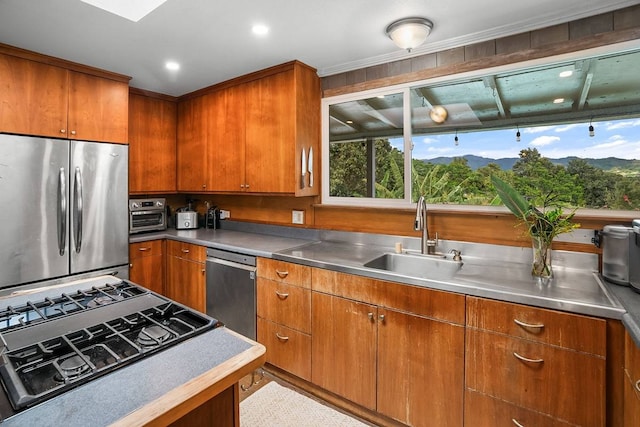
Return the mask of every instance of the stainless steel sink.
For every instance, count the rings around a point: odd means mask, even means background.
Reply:
[[[400,274],[405,276],[422,278],[427,279],[442,280],[452,278],[461,268],[464,262],[450,259],[443,255],[427,255],[400,253],[386,253],[364,264],[364,267],[379,269]]]

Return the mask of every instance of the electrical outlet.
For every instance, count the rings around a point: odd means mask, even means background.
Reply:
[[[230,217],[230,211],[226,210],[220,210],[220,219],[229,219]]]
[[[292,212],[292,223],[295,224],[304,224],[304,211],[294,210]]]

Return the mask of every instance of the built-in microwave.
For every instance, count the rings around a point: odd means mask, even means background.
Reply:
[[[164,198],[156,198],[152,199],[129,199],[129,230],[130,234],[147,231],[153,231],[166,230],[167,226],[166,215],[166,202]]]

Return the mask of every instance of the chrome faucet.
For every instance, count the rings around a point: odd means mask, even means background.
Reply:
[[[437,232],[435,239],[430,239],[427,222],[427,208],[424,196],[421,195],[417,203],[416,215],[414,225],[414,230],[422,230],[421,243],[421,254],[435,254],[437,243]]]

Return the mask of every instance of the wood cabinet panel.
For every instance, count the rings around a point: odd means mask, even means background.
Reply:
[[[485,427],[508,426],[512,427],[523,426],[568,427],[573,425],[543,414],[516,406],[499,399],[493,398],[473,391],[467,390],[465,397],[465,427]]]
[[[185,192],[192,191],[196,192],[207,191],[207,183],[206,172],[208,168],[207,144],[208,116],[205,109],[205,102],[211,102],[209,96],[203,96],[179,102],[178,107],[177,132],[177,190]]]
[[[77,72],[70,72],[69,79],[69,92],[68,137],[74,139],[120,143],[128,143],[128,110],[129,90],[128,83],[121,82]]]
[[[176,150],[177,128],[177,103],[167,100],[155,98],[130,92],[129,100],[129,193],[167,193],[176,191]]]
[[[8,55],[0,54],[0,100],[0,131],[10,133],[62,137],[66,137],[67,121],[68,89],[68,71],[62,68]]]
[[[245,112],[245,100],[246,88],[242,86],[234,86],[207,95],[206,109],[208,116],[208,137],[207,154],[212,167],[208,169],[208,182],[207,187],[208,191],[233,192],[245,191],[245,129],[246,125]]]
[[[498,334],[467,328],[466,335],[467,356],[466,361],[466,387],[471,390],[492,396],[519,406],[547,414],[565,421],[583,426],[605,426],[605,358]]]
[[[303,379],[311,381],[311,346],[312,348],[311,336],[289,328],[280,324],[258,317],[257,324],[257,340],[266,347],[267,351],[266,356],[267,362]]]
[[[258,277],[257,284],[257,314],[258,316],[289,327],[308,334],[311,333],[311,291],[307,289],[281,283]]]
[[[467,326],[492,331],[530,340],[554,345],[598,355],[604,357],[606,353],[606,321],[601,319],[509,303],[473,297],[467,297]]]
[[[312,383],[372,410],[376,410],[376,370],[377,326],[375,322],[378,309],[374,306],[324,294],[312,292]]]
[[[164,240],[154,240],[145,242],[133,243],[129,245],[130,273],[130,280],[160,294],[165,294],[165,261],[163,248],[164,246]]]
[[[378,331],[377,374],[377,411],[411,426],[445,426],[449,427],[462,426],[463,418],[464,368],[464,327],[391,310],[379,308],[377,314]]]
[[[465,298],[464,294],[459,294],[379,280],[321,269],[314,268],[312,272],[313,282],[313,290],[328,293],[374,304],[379,306],[388,307],[454,323],[465,325]]]
[[[192,244],[184,242],[172,240],[167,240],[166,244],[167,246],[167,252],[168,256],[172,256],[203,263],[206,261],[206,247]]]
[[[172,299],[187,306],[204,313],[206,312],[206,288],[205,265],[202,263],[180,258],[173,256],[167,256],[167,281],[165,287],[167,296]]]
[[[628,427],[640,425],[640,350],[632,339],[628,332],[625,336],[625,360],[624,364],[625,380],[623,396],[624,400],[624,426]]]
[[[262,277],[273,281],[285,283],[310,289],[311,287],[311,267],[265,258],[258,258],[257,263],[257,273],[258,277]]]

